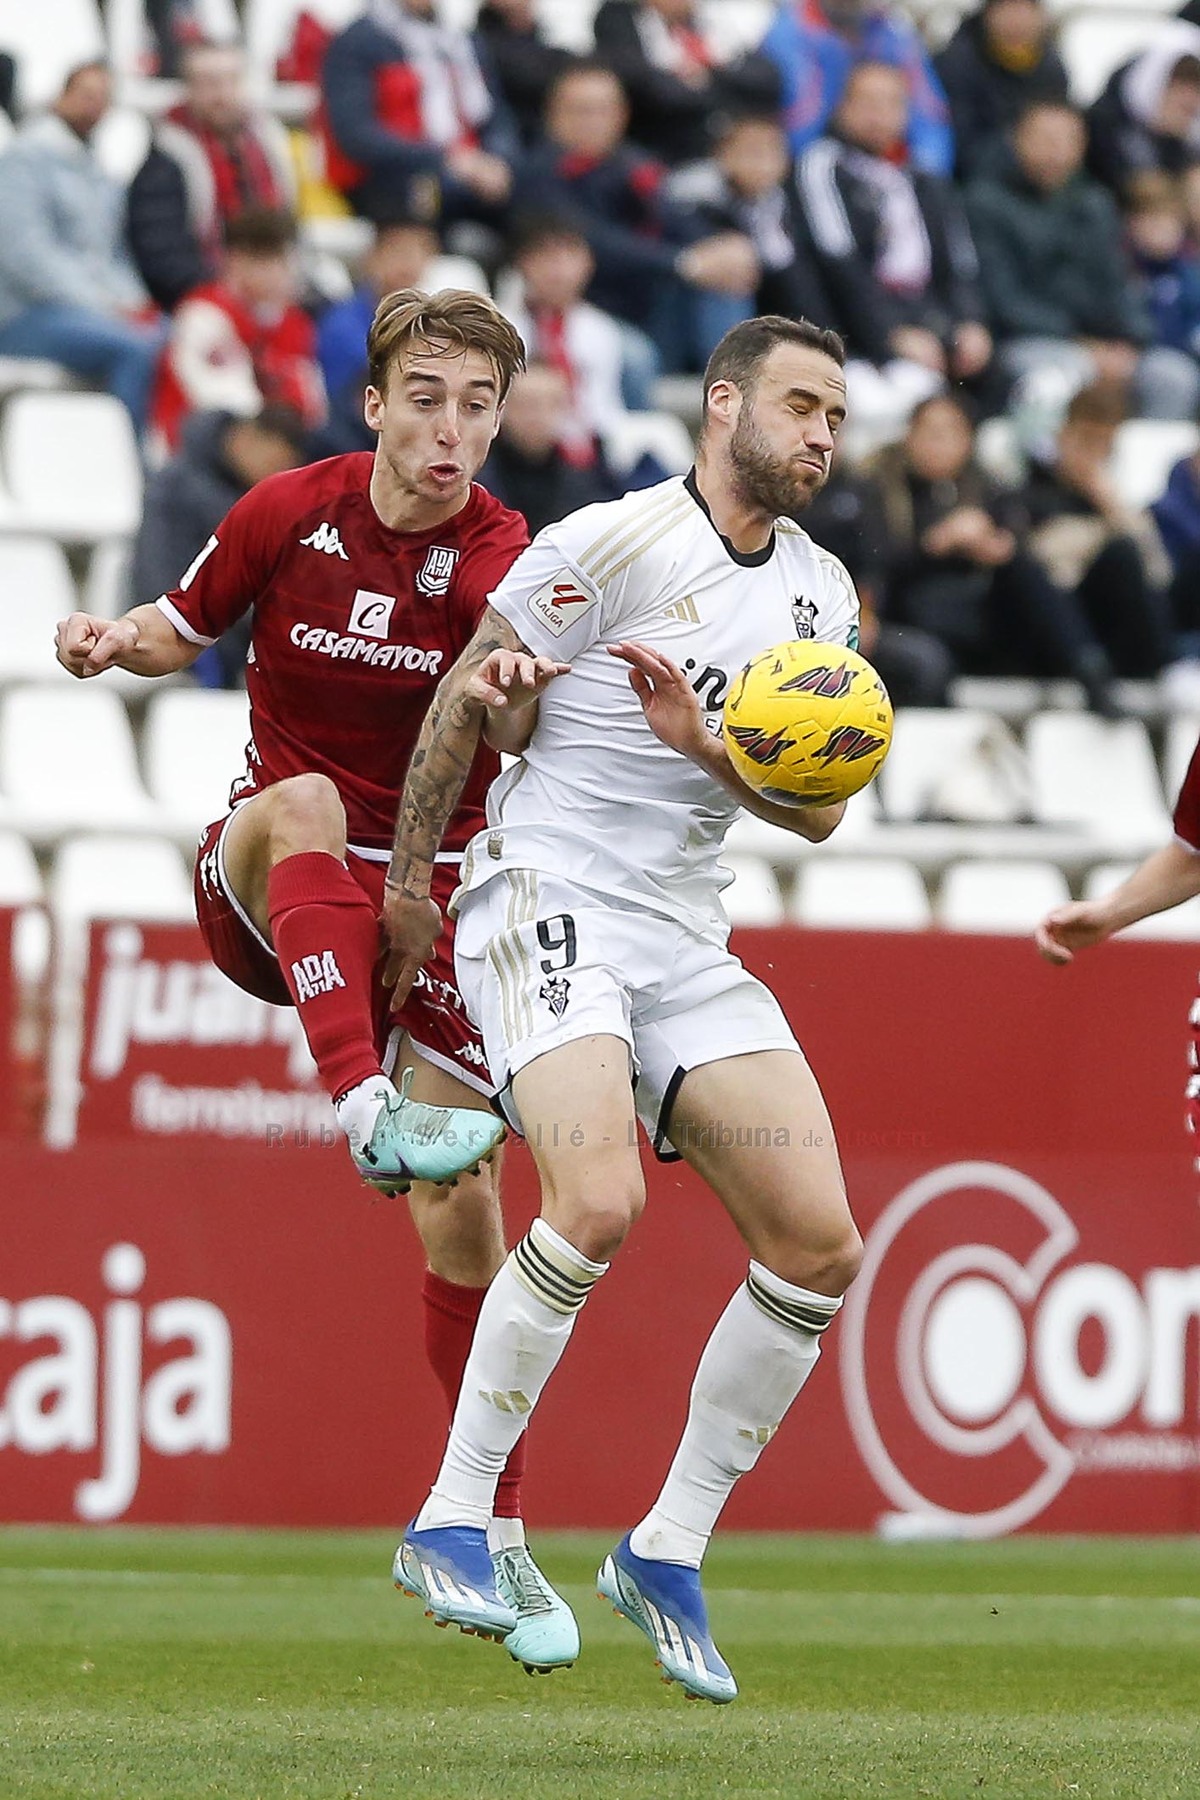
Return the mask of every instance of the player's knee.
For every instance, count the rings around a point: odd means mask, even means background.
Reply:
[[[328,851],[341,855],[345,847],[346,821],[344,808],[336,786],[327,776],[316,772],[307,772],[281,781],[272,789],[271,826],[272,847],[278,853],[291,854],[307,849]]]
[[[593,1198],[562,1199],[551,1209],[547,1209],[548,1221],[583,1255],[596,1262],[610,1262],[645,1207],[645,1190],[641,1183],[632,1180],[621,1188]]]
[[[851,1223],[842,1233],[832,1238],[822,1238],[818,1243],[800,1236],[776,1244],[760,1259],[782,1279],[821,1294],[837,1297],[846,1292],[859,1272],[863,1254],[862,1238]]]

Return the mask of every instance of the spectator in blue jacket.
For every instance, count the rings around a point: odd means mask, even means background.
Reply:
[[[910,163],[919,171],[947,177],[953,173],[955,157],[954,141],[947,100],[929,54],[915,26],[898,13],[889,0],[784,0],[760,49],[779,67],[784,87],[784,115],[795,155],[824,132],[841,98],[849,70],[859,61],[886,62],[904,69],[909,85],[910,112],[907,145]]]
[[[367,10],[329,43],[322,69],[322,120],[329,178],[360,215],[375,219],[386,216],[401,195],[415,203],[433,187],[439,197],[444,220],[475,218],[494,222],[509,200],[519,147],[516,127],[484,63],[481,41],[438,21],[434,0],[371,0]]]
[[[1198,451],[1176,463],[1171,472],[1166,490],[1151,509],[1172,568],[1171,597],[1172,618],[1179,654],[1200,665],[1200,495],[1200,455]]]
[[[549,97],[544,140],[527,158],[521,191],[537,198],[539,209],[573,223],[587,240],[597,266],[586,297],[596,306],[646,331],[654,338],[668,370],[702,366],[725,329],[750,314],[761,273],[754,247],[744,234],[734,231],[711,232],[704,221],[670,200],[664,192],[665,168],[625,141],[628,111],[620,81],[600,63],[578,62],[559,75]]]

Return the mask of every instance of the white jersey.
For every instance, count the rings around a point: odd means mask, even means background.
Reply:
[[[719,896],[732,877],[718,859],[739,803],[718,781],[656,738],[629,683],[629,665],[607,653],[606,645],[631,638],[663,653],[685,669],[714,733],[732,680],[752,656],[796,637],[856,645],[859,601],[845,567],[790,520],[777,519],[771,542],[759,553],[739,554],[717,530],[690,474],[580,511],[543,530],[515,562],[489,600],[529,649],[572,665],[542,693],[536,729],[524,754],[493,783],[486,802],[489,826],[474,837],[463,860],[461,896],[507,868],[535,869],[675,919],[697,932],[724,939],[730,929]]]

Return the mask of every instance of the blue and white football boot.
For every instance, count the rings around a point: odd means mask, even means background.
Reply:
[[[615,1612],[637,1626],[651,1642],[664,1680],[679,1683],[689,1698],[705,1699],[720,1704],[735,1700],[738,1690],[733,1675],[712,1640],[698,1571],[679,1563],[642,1559],[631,1550],[628,1533],[602,1563],[597,1579],[598,1596],[609,1601]]]
[[[484,1160],[491,1156],[505,1137],[505,1127],[498,1116],[484,1109],[436,1106],[407,1099],[414,1072],[411,1067],[404,1071],[396,1098],[385,1099],[367,1144],[350,1151],[361,1178],[386,1196],[407,1193],[414,1180],[451,1185],[467,1170],[475,1174]]]
[[[458,1526],[417,1530],[410,1524],[394,1557],[393,1583],[401,1592],[424,1601],[426,1613],[440,1627],[455,1625],[464,1633],[499,1642],[505,1640],[517,1625],[517,1614],[497,1590],[495,1572],[485,1530]]]
[[[571,1609],[551,1586],[525,1545],[492,1552],[497,1592],[516,1614],[517,1623],[503,1642],[510,1655],[533,1676],[572,1666],[580,1652],[580,1631]]]

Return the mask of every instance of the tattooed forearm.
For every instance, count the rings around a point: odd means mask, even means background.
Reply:
[[[461,796],[479,744],[486,707],[465,692],[470,679],[496,649],[521,649],[520,641],[507,621],[488,608],[473,639],[439,686],[415,747],[399,806],[388,884],[409,896],[422,898],[428,895],[434,859]]]

